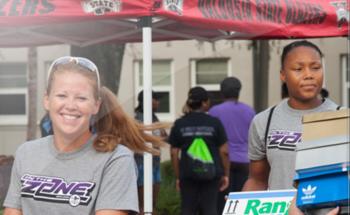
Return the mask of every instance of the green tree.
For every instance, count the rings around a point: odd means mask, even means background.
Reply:
[[[28,109],[27,134],[27,140],[31,140],[36,138],[37,120],[37,72],[38,74],[37,67],[37,48],[35,47],[29,47],[28,50],[28,63],[27,67],[28,73],[28,89],[27,87],[28,93]]]
[[[95,45],[84,47],[71,46],[71,56],[78,56],[85,57],[91,60],[96,64],[99,69],[102,85],[106,86],[110,89],[116,94],[118,93],[122,64],[125,46],[125,44],[99,44]]]
[[[255,40],[251,43],[253,43],[253,75],[254,97],[254,107],[257,112],[264,110],[268,105],[268,85],[269,69],[270,53],[269,44],[269,40]]]

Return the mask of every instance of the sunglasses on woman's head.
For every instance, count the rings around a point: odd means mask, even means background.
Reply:
[[[99,72],[97,67],[93,62],[86,58],[80,57],[65,56],[57,59],[51,64],[48,73],[48,77],[50,77],[50,75],[55,67],[60,65],[64,65],[72,62],[90,71],[95,73],[97,78],[98,90],[100,87],[100,81]]]

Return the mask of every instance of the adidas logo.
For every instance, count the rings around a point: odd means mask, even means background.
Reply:
[[[304,195],[304,196],[300,198],[303,200],[311,200],[315,198],[317,196],[313,194],[315,193],[313,192],[315,192],[317,188],[316,186],[314,187],[313,187],[309,184],[306,188],[302,188],[302,191]]]

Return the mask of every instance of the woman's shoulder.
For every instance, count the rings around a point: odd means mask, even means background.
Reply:
[[[124,156],[128,157],[132,157],[134,156],[134,152],[126,146],[122,144],[118,144],[118,145],[114,150],[112,154],[113,157],[115,158],[120,157],[124,157]]]
[[[182,115],[177,118],[174,122],[173,125],[177,125],[180,124],[188,119],[189,115],[189,113]]]
[[[18,147],[16,151],[16,156],[17,154],[26,153],[30,153],[37,152],[41,151],[46,148],[47,144],[52,141],[52,135],[40,138],[33,140],[27,141],[22,144]]]
[[[114,150],[109,152],[97,152],[95,149],[91,148],[89,156],[93,159],[99,160],[103,162],[105,166],[108,166],[113,163],[122,161],[125,162],[129,162],[134,160],[134,154],[132,150],[122,144],[118,144]]]
[[[266,122],[271,112],[272,115],[274,113],[271,111],[275,111],[275,109],[276,109],[282,104],[280,103],[272,106],[271,106],[256,114],[253,119],[253,122]]]
[[[332,100],[328,98],[323,102],[323,103],[320,108],[323,109],[333,111],[331,110],[336,110],[336,109],[341,107]]]

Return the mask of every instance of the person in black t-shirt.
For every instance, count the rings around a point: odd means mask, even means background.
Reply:
[[[180,191],[181,201],[181,215],[197,214],[199,212],[203,215],[217,215],[217,198],[218,190],[223,190],[227,188],[229,183],[228,177],[229,171],[229,164],[227,146],[227,139],[225,131],[221,123],[218,119],[205,114],[209,107],[209,100],[207,92],[203,87],[195,87],[190,89],[186,103],[188,112],[182,117],[176,120],[170,132],[169,141],[171,145],[171,158],[176,177],[176,188]],[[201,163],[206,172],[206,168],[215,170],[207,171],[210,176],[206,175],[202,177],[193,175],[198,172],[193,171],[193,162]],[[181,159],[178,157],[181,151]],[[192,147],[196,145],[196,150]]]

